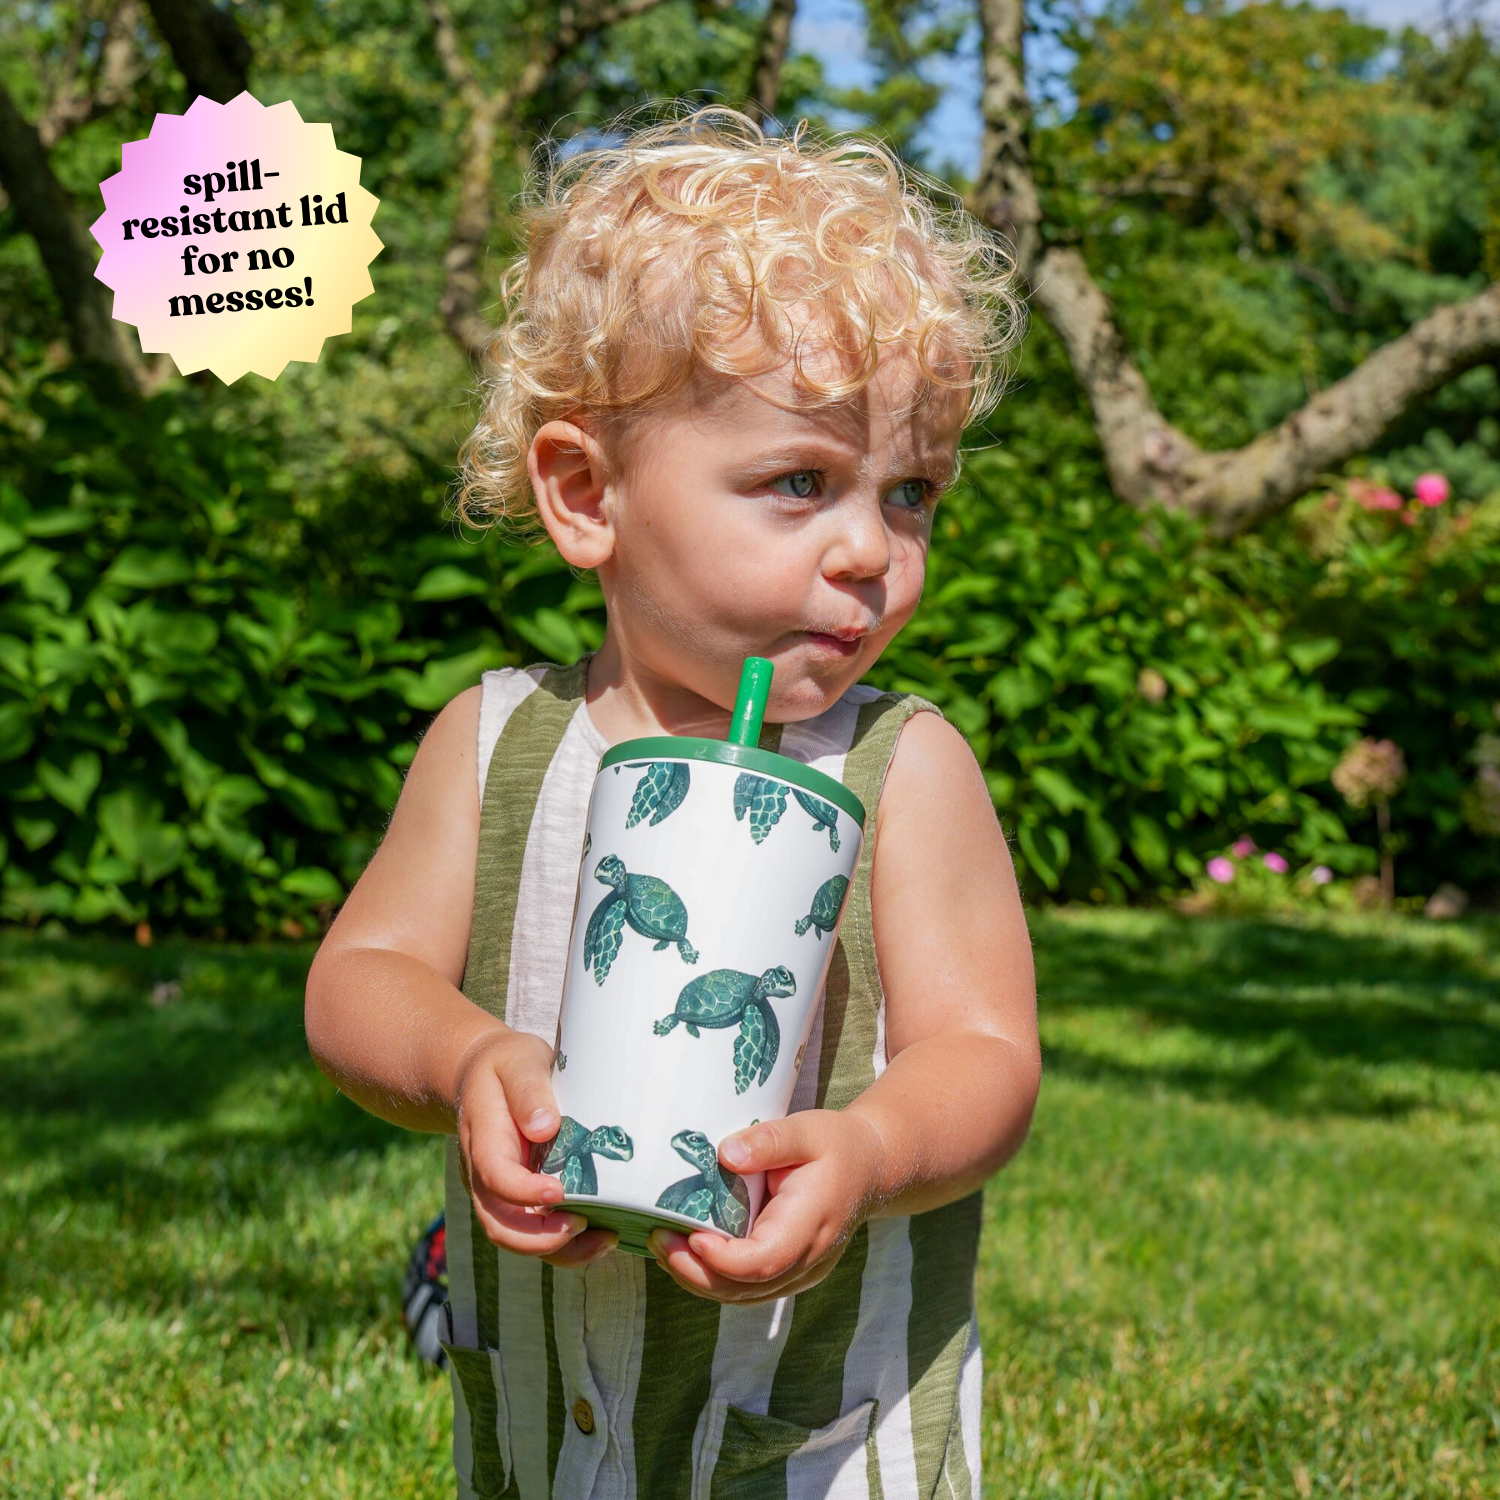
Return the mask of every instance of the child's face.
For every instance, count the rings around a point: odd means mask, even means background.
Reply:
[[[910,357],[884,354],[875,378],[855,402],[841,409],[782,409],[755,392],[768,389],[789,406],[794,400],[789,371],[749,380],[715,376],[687,391],[674,410],[649,414],[631,435],[623,474],[600,487],[596,513],[582,523],[595,527],[576,557],[564,545],[584,508],[574,503],[561,537],[544,498],[542,514],[569,560],[596,568],[606,600],[611,638],[636,676],[672,693],[690,692],[725,710],[732,705],[745,656],[764,656],[775,664],[768,717],[787,722],[819,714],[864,675],[915,610],[922,592],[934,507],[922,479],[941,487],[951,474],[961,433],[963,404],[942,391],[919,413],[900,412],[917,376]]]

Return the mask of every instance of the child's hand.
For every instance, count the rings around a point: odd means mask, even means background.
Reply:
[[[545,1211],[564,1195],[558,1178],[530,1170],[531,1143],[549,1141],[561,1123],[549,1082],[554,1049],[532,1034],[507,1029],[487,1036],[462,1058],[456,1090],[457,1131],[462,1174],[481,1224],[492,1243],[519,1254],[534,1255],[556,1266],[579,1267],[614,1247],[619,1237],[612,1230],[585,1230],[586,1220],[578,1213]]]
[[[845,1246],[869,1212],[880,1177],[881,1141],[872,1123],[857,1113],[816,1109],[752,1126],[720,1142],[719,1160],[740,1175],[766,1170],[768,1197],[748,1238],[728,1238],[710,1230],[687,1235],[660,1228],[650,1236],[659,1263],[680,1285],[703,1296],[726,1302],[758,1302],[795,1293],[817,1284],[834,1268]],[[743,1158],[733,1154],[736,1144],[746,1150]]]

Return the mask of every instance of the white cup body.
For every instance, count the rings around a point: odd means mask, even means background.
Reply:
[[[565,1195],[597,1224],[620,1229],[622,1247],[646,1254],[640,1216],[681,1229],[747,1234],[765,1198],[764,1173],[743,1177],[745,1217],[718,1196],[709,1180],[695,1201],[690,1190],[702,1167],[682,1154],[693,1131],[713,1145],[749,1124],[787,1114],[861,848],[863,831],[852,813],[788,781],[734,763],[659,755],[604,766],[593,786],[572,927],[552,1084],[561,1115],[595,1137],[581,1189]],[[769,1007],[780,1040],[771,1061],[765,1007]],[[630,877],[648,877],[668,888],[645,886]],[[715,983],[683,993],[707,975]],[[546,1170],[563,1175],[557,1156]]]

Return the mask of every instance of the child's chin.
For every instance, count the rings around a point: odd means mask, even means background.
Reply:
[[[811,666],[800,665],[797,670],[787,671],[784,676],[778,668],[776,687],[776,718],[788,722],[813,717],[829,708],[857,679],[857,670],[849,661]]]

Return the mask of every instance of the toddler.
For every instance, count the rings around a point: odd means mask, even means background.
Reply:
[[[407,1128],[447,1135],[446,1214],[454,1461],[462,1500],[635,1500],[980,1495],[980,1356],[973,1289],[984,1182],[1020,1148],[1041,1078],[1031,951],[1013,870],[981,770],[964,739],[925,698],[860,683],[919,603],[938,498],[954,477],[962,432],[997,401],[1023,319],[1009,258],[972,217],[937,211],[884,146],[857,138],[813,150],[712,105],[620,134],[548,167],[526,206],[527,252],[506,270],[481,419],[465,446],[461,511],[477,525],[498,517],[543,531],[571,566],[596,573],[608,615],[601,645],[577,662],[492,671],[442,709],[423,737],[384,839],[320,947],[307,981],[306,1032],[317,1063],[360,1105]],[[840,778],[870,810],[864,844],[789,1113],[718,1142],[719,1162],[739,1174],[766,1172],[768,1199],[748,1237],[656,1230],[651,1261],[615,1250],[616,1236],[556,1207],[562,1184],[530,1166],[560,1125],[549,1083],[587,804],[600,755],[615,742],[659,733],[724,738],[745,657],[775,664],[762,745]]]

